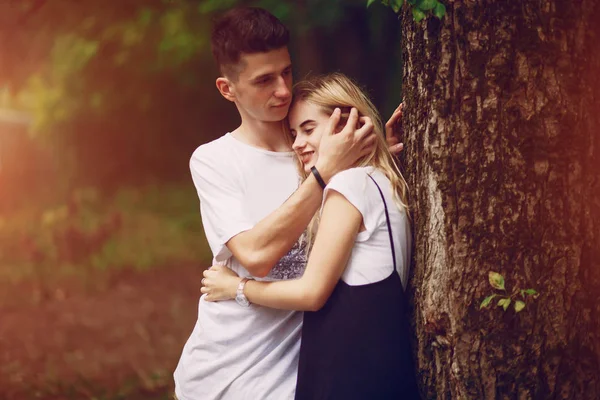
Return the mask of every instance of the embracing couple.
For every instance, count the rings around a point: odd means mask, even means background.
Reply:
[[[406,185],[389,151],[399,152],[401,145],[388,146],[381,121],[370,99],[356,84],[340,73],[315,77],[292,86],[292,67],[288,50],[289,31],[279,20],[263,9],[238,7],[224,14],[214,25],[210,42],[222,75],[215,83],[222,96],[236,105],[242,119],[239,128],[198,148],[191,157],[190,168],[199,197],[203,226],[216,264],[205,272],[197,321],[174,374],[178,400],[399,399],[418,399],[410,349],[404,290],[407,283],[411,244]],[[385,127],[389,140],[402,112],[400,106]]]

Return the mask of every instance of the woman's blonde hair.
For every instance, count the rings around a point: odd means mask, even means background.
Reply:
[[[381,171],[390,180],[394,201],[397,206],[408,213],[408,186],[390,152],[385,137],[384,128],[379,114],[367,95],[361,90],[359,86],[346,76],[340,73],[334,73],[326,75],[315,76],[298,83],[293,88],[293,104],[299,101],[304,101],[319,106],[327,115],[331,115],[336,107],[342,110],[342,118],[339,125],[345,125],[347,118],[352,107],[356,108],[360,116],[367,116],[372,120],[377,138],[376,145],[372,153],[360,159],[354,167],[372,166]],[[319,212],[313,218],[307,230],[307,249],[310,250],[318,226]],[[301,177],[305,180],[308,175],[304,170],[299,159],[297,158],[298,167]]]

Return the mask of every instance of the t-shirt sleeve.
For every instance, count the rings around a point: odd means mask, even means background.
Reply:
[[[361,213],[366,230],[358,234],[356,241],[364,241],[368,239],[384,220],[384,209],[380,195],[377,188],[366,173],[364,169],[350,169],[336,174],[325,188],[323,199],[323,205],[331,189],[341,194]]]
[[[232,168],[213,155],[199,149],[192,155],[190,162],[191,175],[200,200],[202,221],[207,239],[216,262],[222,262],[233,256],[226,244],[231,238],[244,231],[251,229],[254,225],[244,213],[243,200],[243,188],[236,180]]]

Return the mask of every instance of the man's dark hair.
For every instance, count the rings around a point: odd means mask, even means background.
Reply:
[[[211,46],[214,57],[222,73],[236,80],[241,69],[235,67],[239,62],[242,53],[250,54],[275,50],[288,45],[289,39],[289,30],[274,16],[264,9],[252,7],[238,7],[228,11],[217,19],[214,23],[211,35]]]

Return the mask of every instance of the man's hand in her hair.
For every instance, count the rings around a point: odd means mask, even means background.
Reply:
[[[370,154],[376,144],[377,139],[373,129],[373,123],[369,117],[359,117],[356,108],[352,108],[349,116],[344,127],[339,133],[335,133],[340,120],[341,110],[336,108],[329,120],[325,131],[322,137],[319,148],[319,157],[316,164],[317,169],[326,183],[335,174],[351,167],[361,158],[366,155]]]

